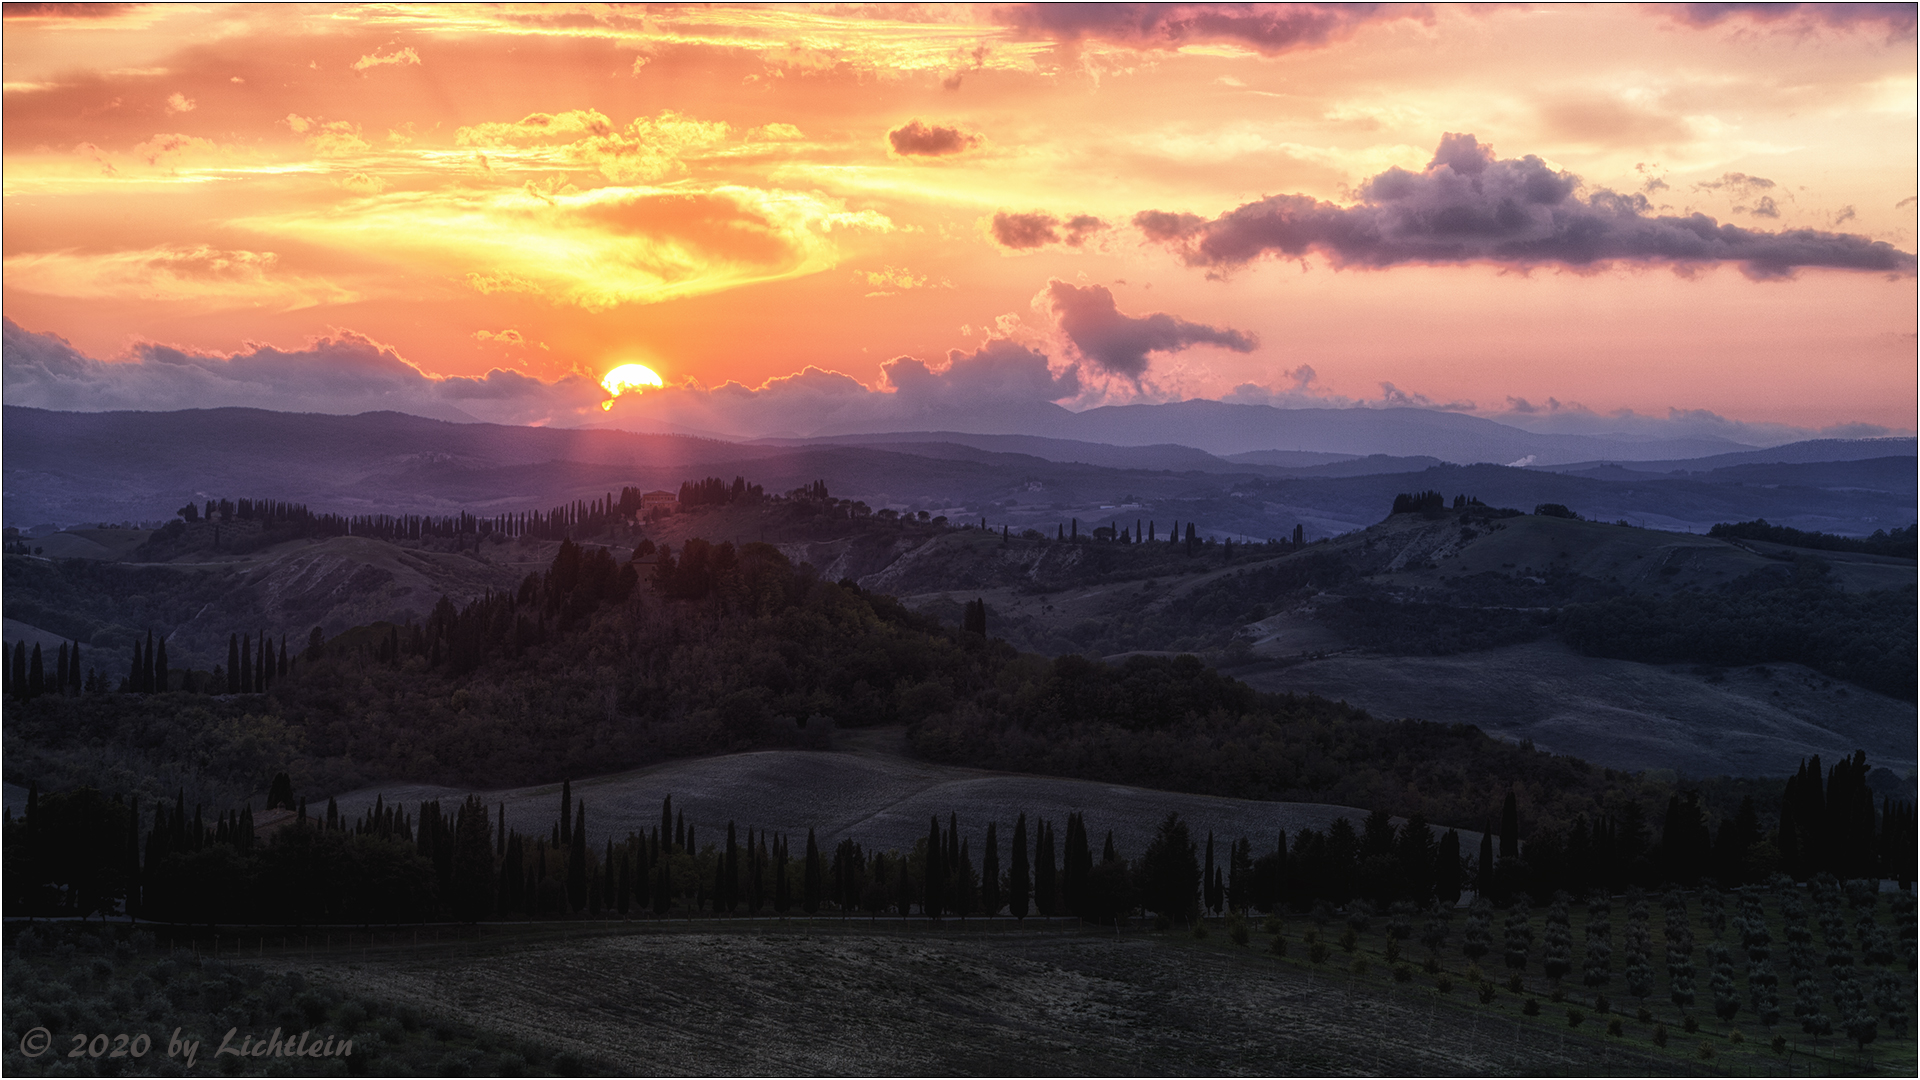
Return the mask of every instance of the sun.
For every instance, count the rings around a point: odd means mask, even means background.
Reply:
[[[616,398],[629,391],[645,388],[661,388],[664,384],[660,376],[651,369],[641,364],[630,363],[618,366],[608,372],[602,380],[602,385],[609,395],[609,399],[601,403],[602,410],[610,410]]]

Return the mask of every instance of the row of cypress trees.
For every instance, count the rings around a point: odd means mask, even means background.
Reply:
[[[80,647],[77,641],[60,645],[54,672],[47,672],[40,643],[34,643],[30,652],[24,639],[4,651],[4,663],[0,663],[0,675],[4,680],[0,695],[16,700],[30,700],[47,694],[68,695],[81,693],[84,685],[81,675]]]

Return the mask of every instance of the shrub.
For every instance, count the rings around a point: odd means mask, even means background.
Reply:
[[[1310,962],[1317,965],[1325,962],[1331,953],[1325,942],[1315,941],[1309,946],[1309,958]]]
[[[1284,937],[1275,935],[1269,947],[1269,951],[1276,956],[1283,957],[1287,956],[1288,946],[1287,941]]]
[[[1699,1024],[1697,1019],[1691,1014],[1687,1014],[1683,1019],[1683,1030],[1690,1035],[1697,1033],[1699,1030]]]
[[[1658,1047],[1664,1048],[1667,1044],[1669,1038],[1667,1030],[1664,1024],[1656,1024],[1651,1037],[1654,1044]]]
[[[1498,990],[1493,981],[1487,980],[1479,983],[1477,992],[1480,1003],[1485,1004],[1490,1004],[1495,1000]]]
[[[1196,922],[1192,929],[1192,937],[1197,940],[1204,940],[1210,935],[1204,923],[1205,922]]]
[[[1715,1052],[1711,1044],[1707,1040],[1702,1040],[1699,1045],[1698,1050],[1698,1056],[1705,1061],[1711,1061],[1715,1056]]]
[[[1622,1022],[1617,1016],[1609,1020],[1606,1031],[1609,1036],[1618,1038],[1624,1036],[1624,1026]]]
[[[1437,992],[1442,995],[1449,995],[1454,987],[1452,979],[1447,974],[1442,974],[1435,979],[1435,987]]]
[[[1357,976],[1362,976],[1366,975],[1370,967],[1369,961],[1363,957],[1355,957],[1350,964],[1350,971]]]
[[[1578,1028],[1584,1021],[1585,1017],[1583,1013],[1577,1008],[1570,1007],[1566,1009],[1567,1024],[1571,1028]]]
[[[1344,952],[1353,953],[1357,946],[1357,936],[1354,930],[1350,927],[1341,934],[1338,943]]]
[[[1404,964],[1398,964],[1393,969],[1393,977],[1396,982],[1401,983],[1406,983],[1410,981],[1413,975],[1412,969]]]
[[[1522,1010],[1523,1014],[1530,1017],[1537,1016],[1540,1014],[1541,1010],[1538,999],[1529,996],[1525,1001]]]

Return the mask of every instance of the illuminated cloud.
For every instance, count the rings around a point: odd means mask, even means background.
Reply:
[[[1135,318],[1119,312],[1110,290],[1100,285],[1080,287],[1055,279],[1049,281],[1045,295],[1059,326],[1079,354],[1100,371],[1139,382],[1149,368],[1149,353],[1174,353],[1203,343],[1242,353],[1252,352],[1258,345],[1257,337],[1240,331],[1191,322],[1161,312]]]
[[[908,290],[950,290],[954,287],[951,281],[943,278],[935,280],[924,274],[917,274],[906,268],[887,266],[879,271],[854,271],[855,280],[862,282],[873,289],[864,295],[870,298],[887,297]]]
[[[894,153],[903,156],[937,157],[961,153],[978,145],[981,140],[978,136],[951,126],[930,126],[915,118],[907,124],[889,132],[888,139]]]
[[[1407,264],[1602,265],[1617,261],[1693,266],[1731,261],[1753,278],[1784,278],[1800,267],[1815,267],[1914,274],[1915,255],[1860,235],[1804,229],[1762,232],[1720,223],[1703,214],[1655,216],[1646,197],[1597,188],[1583,196],[1580,178],[1535,158],[1499,159],[1471,135],[1448,133],[1425,170],[1416,173],[1393,167],[1360,184],[1355,205],[1344,207],[1302,195],[1272,196],[1241,206],[1210,221],[1191,215],[1147,210],[1133,219],[1148,239],[1171,246],[1192,266],[1231,269],[1268,254],[1293,258],[1317,251],[1342,266],[1383,267]]]
[[[649,303],[819,272],[838,263],[839,252],[831,237],[837,230],[886,233],[892,222],[874,211],[851,211],[818,195],[728,187],[709,192],[603,186],[586,192],[533,193],[525,189],[398,192],[295,214],[244,220],[245,227],[352,254],[374,251],[382,258],[435,267],[482,293],[519,292],[595,311],[630,303]]]
[[[1002,17],[1020,29],[1061,41],[1095,40],[1141,50],[1174,50],[1189,45],[1224,43],[1241,46],[1269,56],[1300,49],[1319,47],[1347,37],[1367,23],[1413,19],[1430,22],[1431,16],[1417,5],[1314,3],[1280,4],[1064,4],[1044,3],[1007,6]]]
[[[668,110],[655,118],[637,117],[622,128],[594,109],[580,109],[557,114],[533,113],[515,122],[488,122],[458,129],[454,144],[482,151],[494,161],[530,168],[591,168],[615,183],[650,182],[686,171],[685,156],[713,146],[729,136],[730,126],[723,122],[702,122]]]
[[[307,145],[317,156],[326,157],[350,155],[370,150],[371,146],[361,137],[360,126],[347,121],[328,121],[289,113],[283,122],[295,133],[304,136]]]
[[[1076,364],[1055,369],[1045,355],[1006,339],[996,339],[971,352],[950,350],[942,367],[906,355],[882,363],[882,385],[872,389],[845,374],[810,366],[795,375],[774,377],[753,388],[732,381],[710,389],[691,382],[618,398],[610,413],[615,422],[630,427],[655,427],[738,436],[785,436],[918,430],[1017,430],[1058,417],[1058,402],[1076,397],[1083,387]]]
[[[381,54],[377,51],[362,56],[352,65],[353,70],[363,72],[373,68],[384,66],[416,66],[423,63],[412,47],[404,47],[387,54]]]
[[[65,251],[7,256],[4,264],[9,286],[29,293],[88,301],[129,300],[183,303],[201,310],[265,307],[285,311],[357,299],[353,291],[322,279],[281,271],[275,252],[218,249],[204,245],[90,253]]]
[[[1100,218],[1085,214],[1077,215],[1063,220],[1042,210],[1030,213],[995,212],[990,225],[990,233],[1000,245],[1017,250],[1029,250],[1059,243],[1074,247],[1082,246],[1090,236],[1109,227]]]

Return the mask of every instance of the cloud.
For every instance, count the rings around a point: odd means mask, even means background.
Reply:
[[[263,307],[284,311],[359,299],[352,291],[328,281],[280,271],[277,254],[270,251],[232,250],[196,245],[100,252],[60,251],[6,256],[4,265],[8,286],[30,293],[88,301],[121,300],[189,303],[203,311]]]
[[[1750,197],[1755,194],[1775,189],[1778,185],[1771,179],[1735,172],[1724,173],[1718,180],[1700,182],[1692,185],[1696,190],[1717,191],[1725,188],[1737,197]]]
[[[319,156],[342,156],[368,151],[372,146],[362,139],[360,126],[347,121],[328,121],[289,113],[284,121],[293,132],[304,136],[308,146]]]
[[[1277,5],[1233,4],[1112,4],[1039,4],[1009,5],[1000,16],[1022,30],[1058,41],[1096,40],[1140,50],[1172,50],[1203,43],[1231,43],[1270,56],[1299,49],[1318,47],[1347,37],[1368,23],[1404,20],[1431,21],[1431,15],[1414,5],[1304,3]]]
[[[615,183],[650,182],[686,172],[685,158],[725,140],[732,130],[726,122],[705,122],[668,110],[653,118],[637,117],[621,128],[595,109],[578,109],[555,114],[533,113],[512,122],[486,122],[457,129],[454,144],[479,150],[493,163],[544,170],[562,167],[594,170]]]
[[[410,268],[408,272],[464,280],[481,293],[522,292],[597,312],[627,303],[650,303],[816,273],[837,266],[841,254],[834,235],[842,231],[884,233],[894,228],[890,220],[872,210],[851,211],[819,194],[727,186],[711,190],[604,186],[587,191],[472,188],[388,192],[377,198],[348,200],[235,222],[253,231],[351,254],[373,251]]]
[[[1538,404],[1510,395],[1504,409],[1480,411],[1483,417],[1540,434],[1569,434],[1644,441],[1718,438],[1741,444],[1766,447],[1815,438],[1851,439],[1911,435],[1911,431],[1901,431],[1869,423],[1853,422],[1813,428],[1776,423],[1739,421],[1705,409],[1669,408],[1664,415],[1639,413],[1625,408],[1601,414],[1576,401],[1563,401],[1550,397]]]
[[[1386,407],[1408,407],[1456,412],[1472,412],[1477,409],[1471,400],[1457,400],[1450,402],[1440,402],[1422,393],[1415,391],[1404,391],[1391,382],[1384,381],[1379,384],[1382,390],[1381,406]]]
[[[1736,261],[1751,278],[1784,278],[1803,266],[1914,274],[1915,256],[1864,236],[1807,229],[1764,232],[1721,223],[1706,215],[1654,216],[1643,194],[1624,195],[1601,187],[1583,195],[1580,179],[1533,156],[1501,160],[1470,134],[1446,134],[1428,167],[1417,174],[1395,167],[1366,180],[1357,190],[1358,202],[1345,207],[1300,195],[1269,196],[1207,221],[1190,214],[1146,210],[1133,219],[1147,239],[1172,246],[1190,266],[1226,270],[1269,254],[1293,259],[1317,251],[1341,266],[1380,268],[1408,264],[1442,265],[1484,262],[1517,267],[1552,265],[1583,267],[1629,262],[1694,266]]]
[[[937,157],[961,153],[977,146],[981,141],[978,135],[965,132],[956,127],[927,125],[915,118],[907,124],[888,133],[888,139],[894,153],[903,156]]]
[[[1020,214],[1001,211],[994,214],[990,226],[991,235],[1003,246],[1017,250],[1027,250],[1058,243],[1079,248],[1093,234],[1109,227],[1098,217],[1082,214],[1064,220],[1044,211]]]
[[[377,51],[361,56],[352,66],[353,70],[363,72],[376,67],[385,66],[420,66],[422,61],[412,47],[404,47],[383,55]]]
[[[1174,353],[1198,344],[1212,344],[1240,353],[1253,352],[1259,343],[1255,336],[1241,331],[1186,321],[1161,312],[1135,318],[1120,313],[1110,290],[1100,285],[1080,287],[1052,278],[1044,292],[1060,329],[1069,339],[1078,353],[1100,371],[1139,381],[1149,366],[1148,353]]]
[[[498,368],[479,378],[430,376],[392,349],[351,330],[313,339],[303,348],[290,350],[257,344],[227,355],[190,351],[150,341],[136,344],[128,360],[109,362],[84,355],[58,335],[28,331],[8,317],[0,328],[4,393],[9,403],[66,411],[167,410],[240,406],[291,411],[349,414],[386,409],[451,420],[520,423],[576,420],[594,410],[602,394],[593,380],[571,375],[550,383]]]
[[[1916,32],[1916,6],[1910,3],[1691,3],[1660,7],[1668,18],[1687,26],[1707,28],[1727,23],[1748,23],[1804,33],[1816,27],[1844,30],[1856,28],[1886,32],[1889,42],[1914,39]]]
[[[187,98],[184,93],[176,92],[167,97],[166,111],[169,115],[193,111],[196,107],[196,103],[191,99]]]
[[[902,291],[915,290],[950,290],[954,288],[952,281],[945,279],[934,280],[923,274],[915,274],[910,270],[889,265],[878,271],[854,271],[854,278],[874,289],[864,295],[869,298],[892,296]]]
[[[1078,364],[1053,367],[1047,355],[1001,337],[971,352],[950,350],[940,366],[907,355],[883,362],[881,384],[871,388],[844,374],[811,366],[794,375],[772,378],[754,388],[732,381],[710,389],[690,381],[616,399],[610,416],[621,426],[666,428],[745,437],[923,430],[1017,431],[1059,415],[1058,402],[1076,397],[1083,390]]]
[[[1689,142],[1695,134],[1686,120],[1610,97],[1580,97],[1551,101],[1541,106],[1540,115],[1548,130],[1559,137],[1602,146],[1643,147],[1653,144],[1671,144]]]

